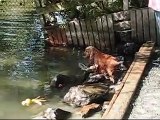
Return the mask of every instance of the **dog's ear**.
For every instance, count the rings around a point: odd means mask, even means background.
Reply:
[[[91,62],[94,58],[95,53],[95,49],[93,48],[91,48],[90,51],[90,57],[89,58]]]

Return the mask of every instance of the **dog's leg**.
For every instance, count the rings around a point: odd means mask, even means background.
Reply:
[[[92,66],[90,66],[90,67],[85,70],[89,72],[95,71],[98,67],[98,65],[96,64]]]
[[[107,68],[107,72],[109,76],[109,78],[114,84],[115,82],[112,70],[108,69]]]
[[[113,83],[114,85],[115,81],[114,79],[113,76],[108,77],[110,78],[110,79]]]

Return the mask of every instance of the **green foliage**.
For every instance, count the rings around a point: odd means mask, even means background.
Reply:
[[[54,6],[57,7],[57,4],[61,5],[61,7],[65,9],[62,10],[69,19],[77,18],[81,18],[81,19],[85,18],[86,19],[92,19],[102,15],[114,12],[121,11],[123,7],[123,0],[100,0],[102,1],[98,0],[61,0],[61,2],[56,4],[54,2]],[[59,9],[58,11],[60,11]],[[55,10],[54,12],[56,12]]]
[[[110,12],[109,13],[117,12],[123,10],[123,0],[117,0],[115,1],[110,3],[108,7],[105,8]],[[108,8],[109,9],[107,9],[107,8]]]
[[[75,3],[75,0],[69,0],[69,2],[65,2],[65,3],[67,10],[68,11],[73,14],[75,14],[71,16],[73,17],[74,16],[81,18],[88,18],[90,19],[95,18],[99,16],[103,16],[102,15],[118,11],[122,10],[123,1],[121,0],[116,0],[112,2],[109,2],[109,0],[100,1],[92,0],[77,0]],[[80,12],[77,12],[77,8],[78,10]],[[80,15],[77,15],[78,14]]]

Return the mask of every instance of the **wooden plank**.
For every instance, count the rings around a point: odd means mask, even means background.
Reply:
[[[57,40],[57,44],[61,44],[61,46],[63,42],[62,39],[60,31],[60,28],[56,27],[58,28],[55,28],[55,36],[58,41]]]
[[[115,50],[115,40],[114,35],[113,22],[112,15],[110,13],[108,16],[107,14],[108,27],[109,29],[110,39],[111,51]]]
[[[86,46],[92,45],[91,44],[89,34],[88,28],[86,22],[86,20],[84,20],[83,19],[82,24],[84,24],[84,31],[85,29],[84,36]]]
[[[110,35],[108,31],[109,31],[108,28],[108,24],[106,16],[102,16],[102,23],[104,34],[104,43],[106,48],[107,48],[111,47],[109,46],[110,44]]]
[[[52,28],[50,25],[50,27],[46,29],[49,39],[55,44],[53,45],[62,45],[66,44],[65,34],[64,29],[60,27],[56,27],[52,26]]]
[[[97,27],[98,27],[96,21],[97,20],[91,20],[91,25],[93,33],[94,41],[94,46],[99,49],[100,49],[100,46],[99,35]]]
[[[143,29],[142,18],[142,14],[141,10],[136,10],[136,16],[137,18],[136,19],[137,23],[136,21],[137,25],[137,29],[138,41],[142,43],[143,41]]]
[[[150,39],[149,32],[149,22],[148,9],[142,9],[143,19],[143,30],[144,38],[144,42],[145,42]]]
[[[131,66],[129,67],[131,67],[128,72],[130,72],[130,73],[125,75],[125,78],[126,80],[120,93],[108,111],[102,117],[102,119],[123,119],[123,117],[129,105],[133,95],[136,89],[141,77],[150,57],[152,52],[153,52],[154,44],[153,42],[148,42],[144,44],[143,44],[139,51],[135,56],[135,58]],[[123,84],[122,82],[121,84]]]
[[[87,33],[88,37],[87,35],[88,39],[88,45],[94,45],[94,40],[92,31],[91,27],[90,22],[89,20],[84,20],[85,22],[86,29]]]
[[[69,27],[70,33],[72,37],[72,42],[74,46],[75,44],[75,47],[78,43],[77,44],[78,39],[77,41],[77,36],[76,35],[78,34],[76,34],[74,22],[70,22],[69,25]]]
[[[135,33],[137,33],[136,20],[136,11],[135,10],[131,10],[130,13],[131,17],[130,15],[131,21],[131,29],[133,29],[132,34],[131,32],[131,37],[132,39],[136,39],[137,38],[137,34]]]
[[[90,31],[92,35],[92,45],[96,47],[97,47],[95,34],[94,30],[94,26],[93,28],[94,24],[93,26],[94,20],[89,20],[90,26],[91,31]]]
[[[93,24],[94,20],[85,20],[81,23],[85,23],[83,24],[82,24],[84,32],[83,30],[83,34],[86,46],[89,45],[90,45],[94,46],[95,44],[95,38]]]
[[[86,43],[88,45],[89,44],[88,31],[86,29],[85,21],[83,20],[79,20],[79,22],[81,29],[81,34],[83,43],[83,47],[86,47]]]
[[[149,19],[150,27],[149,25],[150,31],[151,42],[152,41],[157,42],[156,32],[156,28],[155,24],[156,26],[155,20],[154,11],[151,9],[149,9]]]
[[[73,21],[74,32],[75,30],[76,43],[77,43],[76,46],[80,46],[79,31],[79,24],[76,22],[78,21],[74,22]]]
[[[85,43],[83,33],[84,32],[83,29],[83,24],[82,26],[81,21],[77,20],[75,20],[74,25],[75,30],[76,34],[77,41],[77,45],[81,47],[85,47]]]
[[[60,32],[63,44],[63,45],[67,45],[68,43],[66,35],[66,33],[65,29],[62,25],[60,31]]]
[[[65,29],[66,33],[67,39],[69,45],[74,45],[74,40],[73,39],[72,32],[69,22],[66,27],[66,31]]]
[[[96,31],[97,36],[96,34],[97,38],[96,36],[97,39],[98,47],[101,51],[101,41],[99,28],[100,26],[99,27],[96,19],[95,23]]]
[[[101,49],[102,51],[105,50],[106,46],[105,41],[105,36],[103,23],[104,21],[103,20],[103,16],[99,18],[99,23],[98,21],[99,25],[98,24],[99,28],[100,34],[101,45]]]
[[[63,44],[65,40],[64,39],[64,34],[63,36],[64,33],[61,27],[59,30],[59,32],[62,43]]]
[[[70,45],[69,44],[67,36],[67,33],[66,28],[67,30],[67,25],[65,25],[63,29],[64,35],[63,33],[64,37],[64,41],[66,42],[66,45]]]
[[[129,6],[129,0],[123,0],[123,10],[128,10]]]

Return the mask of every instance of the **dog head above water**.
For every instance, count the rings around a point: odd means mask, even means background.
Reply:
[[[63,88],[68,82],[70,78],[66,75],[59,74],[57,75],[51,80],[50,85],[52,87],[59,88]]]

